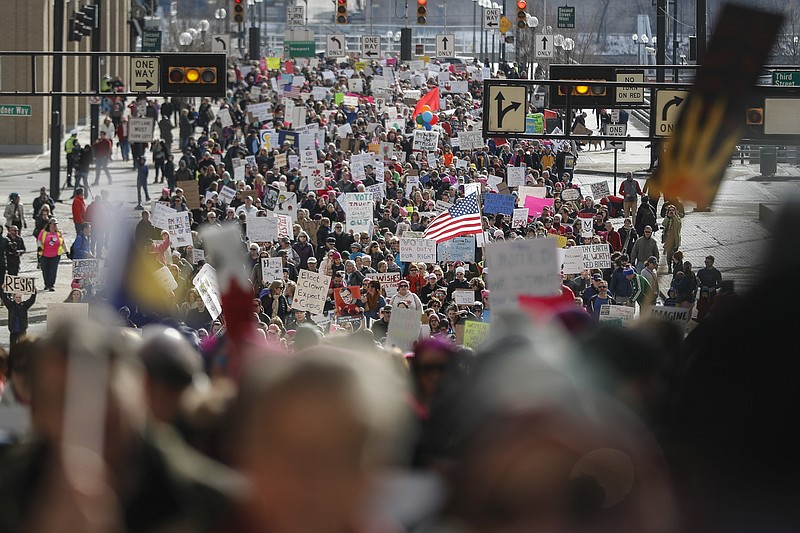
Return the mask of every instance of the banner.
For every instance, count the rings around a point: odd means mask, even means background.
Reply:
[[[29,277],[14,276],[5,273],[3,287],[3,292],[10,294],[20,293],[24,296],[33,295],[36,291],[36,282],[35,278]]]
[[[650,310],[650,316],[654,318],[680,323],[687,324],[691,316],[691,309],[686,308],[659,306],[653,306]]]
[[[615,305],[605,304],[601,306],[599,318],[600,322],[615,324],[624,327],[628,327],[632,326],[635,315],[635,308],[623,305]]]
[[[453,293],[453,299],[455,304],[461,306],[472,306],[475,301],[475,292],[471,290],[455,290]]]
[[[538,197],[527,196],[524,201],[524,207],[528,209],[529,215],[536,218],[542,216],[543,208],[545,206],[552,208],[554,199],[552,198],[536,198]]]
[[[522,207],[524,208],[517,208],[513,209],[512,228],[523,228],[527,226],[528,220],[528,215],[529,211],[528,208]]]
[[[471,236],[458,237],[439,243],[436,248],[437,258],[438,262],[462,261],[467,262],[475,262],[475,237]]]
[[[157,202],[152,206],[150,221],[154,227],[164,230],[168,229],[168,218],[177,213],[176,211],[165,204]]]
[[[400,261],[405,262],[411,261],[415,262],[436,263],[436,241],[429,239],[400,237]]]
[[[484,213],[492,214],[501,213],[509,216],[513,215],[516,198],[514,195],[508,194],[502,194],[493,193],[489,194],[485,194],[483,198],[484,203],[483,208]]]
[[[278,239],[277,227],[278,221],[276,217],[272,216],[264,217],[249,217],[247,220],[247,236],[250,242],[272,242]]]
[[[280,257],[261,258],[262,282],[265,286],[276,280],[284,280],[283,271],[282,258]]]
[[[524,166],[516,167],[518,166],[507,166],[506,169],[507,183],[509,187],[518,186],[525,186],[525,177],[526,167]]]
[[[484,144],[481,131],[466,131],[459,133],[458,137],[461,150],[470,150],[482,148]]]
[[[564,251],[564,255],[563,272],[566,274],[580,274],[584,268],[583,251],[581,247],[575,246],[577,247],[567,248]]]
[[[304,310],[314,314],[322,314],[331,280],[331,276],[305,270],[300,270],[298,278],[296,292],[292,304],[292,308],[296,310]]]

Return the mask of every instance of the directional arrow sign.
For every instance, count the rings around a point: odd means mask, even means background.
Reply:
[[[657,90],[654,113],[655,117],[655,136],[669,136],[673,134],[674,127],[677,121],[683,106],[684,102],[688,96],[688,91],[666,90]]]
[[[153,57],[131,57],[131,68],[130,85],[133,92],[153,94],[152,93],[160,93],[160,59]]]
[[[502,13],[501,8],[488,8],[484,10],[483,29],[487,31],[497,30],[499,28],[501,15]]]
[[[554,45],[553,43],[554,39],[552,34],[543,34],[536,37],[535,58],[554,58]]]
[[[485,97],[483,113],[486,118],[486,127],[484,133],[488,135],[508,133],[523,133],[526,129],[526,114],[527,90],[525,86],[502,85],[490,85]]]
[[[226,34],[214,34],[212,37],[212,52],[223,53],[228,53],[230,49],[230,35]]]
[[[346,50],[345,52],[346,43],[345,37],[343,34],[327,35],[327,41],[326,56],[333,58],[346,57]]]
[[[451,57],[455,55],[455,38],[454,34],[436,34],[436,53],[437,57]]]
[[[363,35],[361,42],[361,52],[364,57],[371,59],[376,59],[381,57],[381,39],[379,35]]]

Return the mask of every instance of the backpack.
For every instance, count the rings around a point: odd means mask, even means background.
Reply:
[[[75,243],[73,242],[66,254],[68,259],[72,260],[74,256],[74,249]]]

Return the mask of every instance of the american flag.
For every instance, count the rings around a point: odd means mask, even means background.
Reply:
[[[481,233],[483,231],[477,195],[474,191],[456,204],[434,218],[424,232],[423,237],[434,240],[439,243],[461,236]]]

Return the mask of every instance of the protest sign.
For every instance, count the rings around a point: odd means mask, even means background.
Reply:
[[[397,285],[401,278],[401,274],[398,272],[388,272],[384,273],[373,273],[369,274],[369,279],[379,281],[383,290],[384,288],[387,298],[390,298],[397,293]]]
[[[302,167],[315,167],[317,164],[317,154],[315,150],[311,149],[307,149],[301,151],[301,161],[300,163]]]
[[[464,328],[463,345],[466,347],[476,349],[481,344],[489,338],[491,325],[490,323],[480,322],[476,320],[466,320],[464,323]]]
[[[579,199],[580,195],[580,190],[572,188],[567,188],[569,189],[564,189],[561,193],[561,199],[566,202],[567,201],[574,201]]]
[[[185,204],[189,210],[200,209],[201,207],[201,197],[199,191],[199,183],[195,180],[186,180],[178,182],[178,186],[182,188],[184,192]]]
[[[293,193],[289,193],[283,190],[279,192],[277,204],[274,210],[275,215],[283,215],[289,217],[292,223],[297,220],[297,196]]]
[[[589,217],[579,217],[581,224],[581,237],[593,237],[593,219],[590,215]]]
[[[203,249],[193,248],[192,253],[192,262],[193,264],[197,264],[201,261],[205,261],[205,253]]]
[[[563,272],[566,274],[576,274],[581,273],[584,267],[583,256],[583,250],[579,247],[565,248],[564,255]]]
[[[436,150],[438,146],[439,132],[435,131],[427,131],[423,129],[416,129],[414,133],[412,149],[416,151],[420,151],[431,152]]]
[[[169,232],[171,244],[176,247],[188,246],[193,244],[192,236],[192,232],[190,224],[190,212],[176,212],[167,218],[167,231]]]
[[[386,193],[385,194],[386,184],[384,183],[377,183],[377,184],[366,187],[365,190],[372,195],[373,201],[381,201],[385,197]]]
[[[530,196],[526,196],[524,203],[524,207],[528,209],[529,215],[533,217],[538,217],[542,216],[543,208],[546,206],[552,208],[553,206],[553,198],[539,198]]]
[[[98,276],[99,268],[99,259],[73,259],[72,264],[72,279],[93,279]]]
[[[599,317],[599,321],[609,324],[615,324],[623,327],[627,327],[631,326],[635,317],[635,308],[622,305],[615,305],[605,304],[601,306]]]
[[[223,128],[230,127],[234,124],[229,109],[225,108],[220,108],[217,113],[217,118],[220,118],[221,122]]]
[[[659,306],[657,305],[650,308],[650,317],[686,325],[691,317],[691,309],[687,308]]]
[[[345,193],[346,215],[346,232],[352,230],[355,235],[362,232],[372,233],[372,219],[374,203],[373,193],[369,192]]]
[[[518,194],[522,204],[524,204],[526,197],[545,198],[547,190],[546,187],[532,186],[520,186],[518,190]]]
[[[277,214],[273,216],[277,219],[277,237],[284,237],[291,238],[292,234],[292,225],[293,223],[291,217],[284,215]]]
[[[281,153],[277,155],[276,154],[274,164],[274,168],[279,169],[288,165],[288,158],[286,153]]]
[[[472,235],[463,237],[457,237],[437,244],[437,258],[439,262],[459,261],[470,262],[475,262],[475,239]]]
[[[334,296],[335,316],[340,317],[340,316],[359,317],[363,316],[363,304],[360,299],[361,297],[361,287],[357,286],[347,286],[333,289]]]
[[[277,240],[278,236],[277,231],[277,219],[273,216],[267,216],[265,217],[251,217],[247,219],[247,236],[250,242],[269,242]]]
[[[431,239],[400,237],[400,261],[405,262],[413,261],[415,262],[436,263],[436,241]]]
[[[448,202],[441,200],[437,200],[435,204],[435,210],[438,212],[442,212],[448,209],[454,205],[453,203]]]
[[[610,251],[608,244],[593,244],[591,245],[583,245],[579,247],[581,249],[583,258],[583,268],[590,269],[600,269],[611,268]]]
[[[89,307],[88,303],[67,303],[60,302],[56,303],[47,303],[46,330],[49,332],[56,330],[62,323],[86,323],[89,316]]]
[[[158,285],[168,291],[172,291],[178,287],[178,284],[169,268],[166,266],[162,266],[153,273],[153,277]]]
[[[525,186],[525,175],[526,167],[522,166],[519,167],[515,166],[507,166],[506,169],[507,183],[509,187],[518,186]]]
[[[479,149],[483,147],[484,143],[483,144],[482,132],[478,131],[466,131],[459,133],[458,137],[461,150],[468,150]]]
[[[6,274],[4,275],[3,292],[10,294],[20,293],[24,296],[31,295],[36,292],[35,282],[35,278],[17,276]]]
[[[566,236],[557,234],[549,233],[547,235],[548,238],[552,238],[556,240],[557,245],[556,243],[557,248],[566,248],[568,240]]]
[[[513,209],[512,228],[522,228],[526,226],[528,221],[528,208],[525,207],[521,208],[517,208]]]
[[[222,313],[220,294],[217,282],[216,273],[215,269],[206,263],[199,271],[192,282],[213,320],[216,320]]]
[[[296,310],[304,310],[314,314],[322,314],[331,280],[331,276],[305,270],[300,270],[298,277],[296,292],[292,304],[292,308]]]
[[[152,207],[150,220],[153,226],[160,229],[168,229],[167,219],[176,213],[176,211],[165,204],[157,202]]]
[[[468,290],[455,290],[453,294],[454,301],[456,305],[472,306],[475,301],[475,295],[474,291]]]
[[[484,195],[483,213],[493,214],[500,213],[510,216],[513,215],[515,201],[516,199],[514,195],[508,194],[501,194],[492,193]]]
[[[399,308],[394,308],[390,318],[385,346],[388,348],[396,347],[405,352],[410,351],[413,344],[419,337],[421,326],[421,314],[419,310]]]
[[[410,198],[414,191],[420,189],[420,181],[419,176],[413,175],[407,175],[406,178],[406,184],[405,197]]]
[[[553,239],[537,239],[521,240],[486,243],[486,265],[491,273],[491,288],[492,310],[517,308],[518,295],[542,296],[551,296],[559,294],[561,278],[555,243]]]
[[[269,258],[261,258],[262,282],[265,286],[276,280],[284,280],[283,272],[282,257],[271,257]]]
[[[228,206],[236,195],[236,190],[232,188],[224,185],[218,195],[219,200]]]
[[[601,199],[607,197],[611,195],[608,185],[607,181],[600,181],[602,182],[592,183],[589,185],[592,192],[592,197],[595,199]]]

